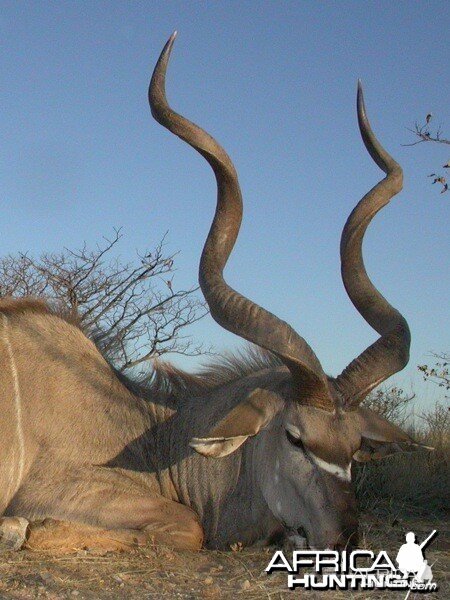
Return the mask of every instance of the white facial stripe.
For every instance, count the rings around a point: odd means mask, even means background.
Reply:
[[[301,438],[301,434],[299,429],[296,426],[289,423],[286,425],[286,429],[294,438],[299,439]]]
[[[309,451],[309,455],[319,468],[320,468],[337,477],[346,481],[351,481],[351,463],[345,468],[335,464],[327,462]]]
[[[351,481],[351,463],[346,467],[344,468],[339,465],[332,463],[326,461],[317,456],[308,449],[306,451],[308,455],[315,463],[318,467],[337,477],[346,481]],[[301,433],[298,427],[290,423],[289,422],[286,426],[287,431],[295,438],[301,440]]]

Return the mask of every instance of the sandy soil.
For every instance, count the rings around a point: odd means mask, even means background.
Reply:
[[[0,599],[111,599],[157,599],[162,598],[201,599],[244,598],[249,600],[262,598],[279,599],[298,597],[333,599],[363,598],[368,599],[386,598],[404,600],[404,592],[391,591],[373,592],[330,591],[322,593],[298,590],[293,593],[287,589],[285,574],[275,573],[269,576],[264,571],[275,548],[236,548],[227,552],[205,551],[198,553],[176,553],[168,549],[149,547],[130,553],[100,555],[85,551],[67,555],[59,555],[26,551],[3,553],[0,558]],[[410,594],[409,600],[450,598],[450,541],[449,537],[450,525],[449,521],[405,521],[389,518],[382,519],[368,516],[363,518],[362,545],[375,551],[388,550],[393,558],[404,538],[404,532],[414,530],[421,540],[433,529],[438,529],[439,534],[427,551],[427,557],[433,565],[434,580],[440,585],[438,591],[431,594]]]

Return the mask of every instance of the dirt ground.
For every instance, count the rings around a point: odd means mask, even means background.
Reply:
[[[263,598],[276,599],[300,597],[332,599],[351,598],[371,599],[384,598],[404,600],[405,593],[401,591],[366,591],[362,592],[342,591],[313,592],[301,590],[288,591],[286,574],[276,573],[268,576],[264,571],[275,548],[245,548],[235,547],[234,551],[203,551],[199,553],[177,553],[165,548],[148,547],[131,553],[98,555],[85,551],[67,555],[59,555],[25,551],[4,553],[0,557],[0,599],[109,599],[213,599],[244,598],[250,600]],[[433,568],[433,576],[439,587],[438,591],[425,595],[411,593],[408,600],[450,598],[450,523],[446,521],[419,521],[365,516],[362,520],[362,546],[374,551],[387,550],[394,558],[406,531],[413,530],[421,541],[435,528],[440,533],[428,548],[426,556]]]

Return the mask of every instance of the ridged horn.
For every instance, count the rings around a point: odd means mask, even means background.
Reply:
[[[366,148],[377,165],[386,173],[386,177],[370,190],[353,210],[344,227],[341,239],[341,270],[344,286],[353,304],[366,321],[382,336],[350,363],[338,377],[335,383],[347,407],[354,408],[363,400],[372,389],[392,375],[405,367],[409,360],[410,332],[406,320],[379,292],[368,277],[364,264],[362,253],[362,242],[368,226],[376,214],[402,189],[403,181],[402,169],[380,144],[372,131],[366,112],[361,82],[358,82],[357,109],[359,128]]]
[[[242,197],[236,171],[230,158],[221,146],[205,131],[171,109],[166,99],[165,86],[166,71],[176,32],[168,40],[155,67],[149,88],[149,101],[153,117],[163,126],[189,144],[205,158],[213,169],[217,183],[217,203],[215,215],[201,257],[199,275],[200,285],[213,317],[219,325],[241,337],[276,354],[288,366],[297,385],[299,401],[330,410],[334,407],[327,379],[319,361],[307,342],[294,331],[288,324],[234,290],[224,280],[223,271],[237,238],[242,218]]]

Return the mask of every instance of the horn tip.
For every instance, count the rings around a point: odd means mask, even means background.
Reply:
[[[363,99],[364,94],[363,91],[363,86],[362,81],[363,80],[359,79],[357,81],[357,92],[358,102],[363,101],[364,97]]]
[[[170,36],[167,41],[165,45],[160,58],[168,58],[170,55],[173,45],[178,34],[178,32],[176,29]]]
[[[363,87],[361,79],[358,79],[357,88],[357,110],[359,118],[362,118],[363,120],[367,120],[365,105],[363,89]]]
[[[172,48],[176,38],[178,34],[178,32],[179,31],[175,30],[173,32],[166,43],[165,47],[163,51],[165,53],[170,54]]]

